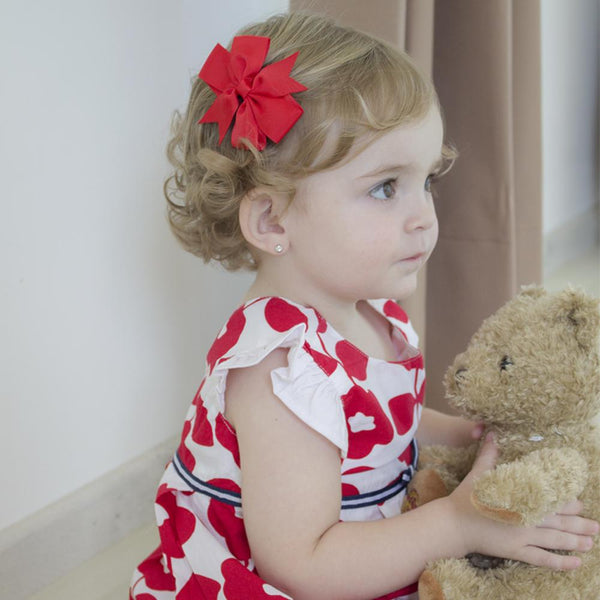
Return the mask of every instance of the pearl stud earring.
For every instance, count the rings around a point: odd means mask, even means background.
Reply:
[[[281,244],[276,244],[274,247],[274,249],[277,254],[281,254],[282,253],[284,248],[283,247]]]

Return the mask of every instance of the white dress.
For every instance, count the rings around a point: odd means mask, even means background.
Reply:
[[[406,486],[416,466],[417,452],[414,438],[421,414],[425,382],[422,354],[417,350],[417,337],[403,310],[392,300],[375,300],[368,303],[390,323],[390,335],[399,351],[399,359],[392,362],[368,357],[340,335],[314,310],[276,296],[251,300],[234,312],[207,354],[205,376],[186,417],[181,442],[160,483],[156,499],[156,512],[161,544],[135,571],[130,592],[131,600],[270,600],[290,597],[264,582],[255,570],[243,523],[240,462],[236,434],[224,416],[224,396],[228,370],[256,365],[276,348],[288,348],[288,365],[270,373],[274,394],[300,419],[340,449],[342,497],[340,521],[370,521],[400,514]],[[384,595],[385,600],[416,598],[416,585]]]

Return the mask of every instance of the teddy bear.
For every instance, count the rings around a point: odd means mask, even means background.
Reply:
[[[475,507],[489,518],[512,524],[534,525],[569,501],[578,498],[584,502],[584,516],[600,521],[600,432],[598,422],[600,403],[600,302],[571,287],[554,294],[533,286],[524,289],[482,324],[469,343],[466,351],[457,357],[446,373],[444,383],[449,403],[464,417],[484,423],[486,430],[494,433],[499,452],[496,468],[486,472],[476,480],[471,498]],[[581,553],[582,566],[572,571],[555,571],[511,560],[474,555],[460,559],[443,559],[430,563],[419,579],[419,600],[600,600],[600,543],[595,543],[591,552]],[[470,471],[478,449],[477,443],[468,448],[426,447],[421,449],[418,470],[408,491],[407,502],[414,506],[451,492]]]

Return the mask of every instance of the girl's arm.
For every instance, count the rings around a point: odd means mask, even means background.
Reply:
[[[418,442],[423,445],[438,444],[452,446],[466,446],[480,438],[483,430],[483,424],[472,421],[469,421],[458,416],[453,416],[425,407],[423,411],[417,435]]]
[[[586,550],[590,539],[580,533],[589,533],[594,524],[576,516],[554,517],[544,527],[525,529],[497,523],[477,515],[469,500],[474,475],[494,465],[495,445],[488,443],[470,475],[453,494],[397,517],[371,522],[339,522],[341,496],[339,450],[327,440],[300,421],[272,392],[270,371],[286,364],[286,352],[278,349],[257,366],[228,373],[225,415],[236,428],[241,456],[244,522],[257,570],[265,580],[298,600],[342,598],[346,600],[373,598],[401,588],[416,580],[428,561],[441,557],[462,556],[471,551],[500,555],[559,568],[577,567],[578,558],[554,554],[536,547]],[[577,503],[566,510],[573,515],[582,509]]]

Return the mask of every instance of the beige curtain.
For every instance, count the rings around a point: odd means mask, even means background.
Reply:
[[[440,241],[421,280],[420,291],[404,303],[424,342],[428,374],[427,404],[446,411],[441,382],[444,371],[456,353],[461,351],[482,320],[515,293],[521,284],[541,280],[541,165],[539,0],[333,0],[291,0],[290,9],[306,9],[329,14],[344,23],[374,34],[406,50],[426,73],[432,74],[444,109],[447,137],[459,149],[460,157],[453,170],[439,185],[437,202],[440,225]]]
[[[428,268],[427,332],[428,404],[443,409],[441,378],[449,362],[462,349],[483,320],[516,292],[521,284],[539,281],[541,277],[541,152],[539,4],[537,0],[438,0],[435,10],[434,78],[445,114],[447,136],[458,148],[460,155],[454,169],[442,183],[439,190],[440,241]]]

